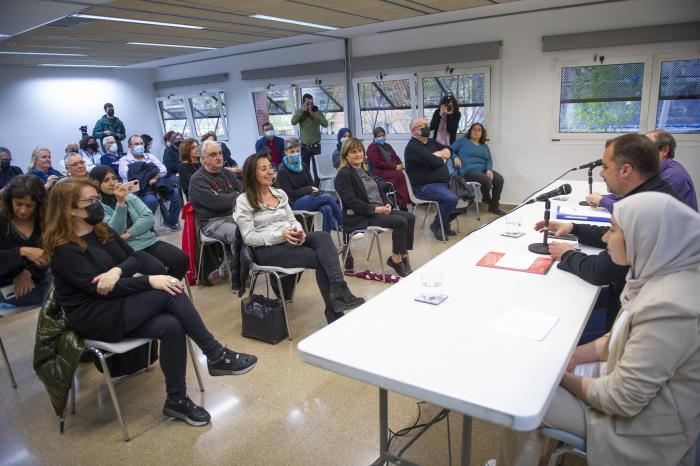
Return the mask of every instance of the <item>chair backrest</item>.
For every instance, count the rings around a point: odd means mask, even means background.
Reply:
[[[332,156],[329,154],[319,154],[315,156],[317,171],[320,178],[335,178],[337,171],[333,165],[332,160]]]
[[[408,190],[409,198],[412,204],[420,204],[421,202],[425,202],[415,196],[415,195],[412,188],[411,182],[408,175],[405,170],[404,172],[403,170],[403,174],[406,180],[407,190]]]

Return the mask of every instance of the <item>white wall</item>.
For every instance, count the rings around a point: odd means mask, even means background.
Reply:
[[[492,76],[492,90],[499,98],[501,106],[493,109],[493,124],[498,127],[498,137],[490,143],[497,170],[505,176],[506,184],[503,198],[505,202],[516,202],[557,176],[565,169],[601,157],[604,139],[551,142],[554,113],[556,106],[554,66],[558,59],[592,59],[593,53],[602,54],[609,58],[654,53],[698,53],[698,42],[659,44],[567,52],[545,53],[541,52],[541,36],[546,35],[700,20],[700,7],[697,0],[629,0],[567,9],[506,16],[383,34],[375,34],[353,39],[353,56],[360,56],[497,40],[503,40],[502,55],[496,76]],[[166,67],[158,70],[158,81],[229,71],[231,78],[220,86],[226,91],[229,104],[229,123],[233,141],[230,146],[239,159],[249,153],[256,138],[254,117],[248,89],[257,83],[240,81],[240,70],[342,58],[343,48],[341,40],[325,43],[213,60],[196,64]],[[700,182],[700,144],[680,142],[676,158],[686,166],[696,182]],[[404,143],[401,139],[393,141],[398,151],[402,152]],[[169,89],[161,91],[161,95],[185,90]],[[572,176],[584,180],[584,172]]]
[[[124,123],[128,135],[146,133],[153,136],[157,145],[153,151],[160,156],[163,151],[161,126],[156,112],[155,95],[152,85],[155,75],[153,70],[100,70],[56,68],[4,67],[0,73],[0,135],[0,146],[6,146],[12,151],[14,163],[26,171],[32,150],[38,146],[45,146],[51,149],[53,166],[57,167],[64,154],[65,145],[71,141],[79,142],[80,136],[79,127],[87,124],[90,135],[96,121],[104,114],[103,105],[107,101],[115,104],[115,113]]]

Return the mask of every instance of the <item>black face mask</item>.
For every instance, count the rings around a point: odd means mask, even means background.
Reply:
[[[94,151],[97,151],[98,149],[98,144],[96,142],[92,142],[87,145],[88,148]]]
[[[425,127],[420,128],[422,137],[429,137],[430,133],[430,127],[427,126]]]
[[[173,144],[175,147],[179,147],[182,141],[180,140],[175,140]]]
[[[104,212],[104,208],[100,201],[96,200],[95,202],[85,207],[85,210],[89,215],[83,220],[90,225],[94,226],[99,224],[103,221],[105,213]]]
[[[1,161],[0,162],[0,168],[1,170],[5,170],[9,169],[11,165],[11,161],[7,160],[3,160]]]
[[[112,116],[114,116],[114,109],[108,109],[107,111],[107,115],[111,117]]]

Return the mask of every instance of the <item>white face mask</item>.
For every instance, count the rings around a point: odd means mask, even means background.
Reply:
[[[273,130],[269,130],[265,131],[265,136],[266,136],[270,138],[275,136],[275,131]]]
[[[111,153],[116,153],[118,150],[118,148],[116,144],[112,144],[107,150]]]

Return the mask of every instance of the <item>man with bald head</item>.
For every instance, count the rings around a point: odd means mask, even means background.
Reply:
[[[452,156],[451,148],[429,138],[430,128],[428,120],[424,118],[417,118],[412,121],[410,126],[412,138],[407,144],[404,153],[405,169],[411,183],[414,194],[419,198],[439,202],[439,213],[429,227],[437,239],[442,241],[447,239],[442,235],[453,236],[457,234],[449,227],[450,221],[456,216],[454,212],[458,199],[455,193],[450,190],[449,186],[450,176],[446,162]],[[439,223],[442,218],[442,225]]]

